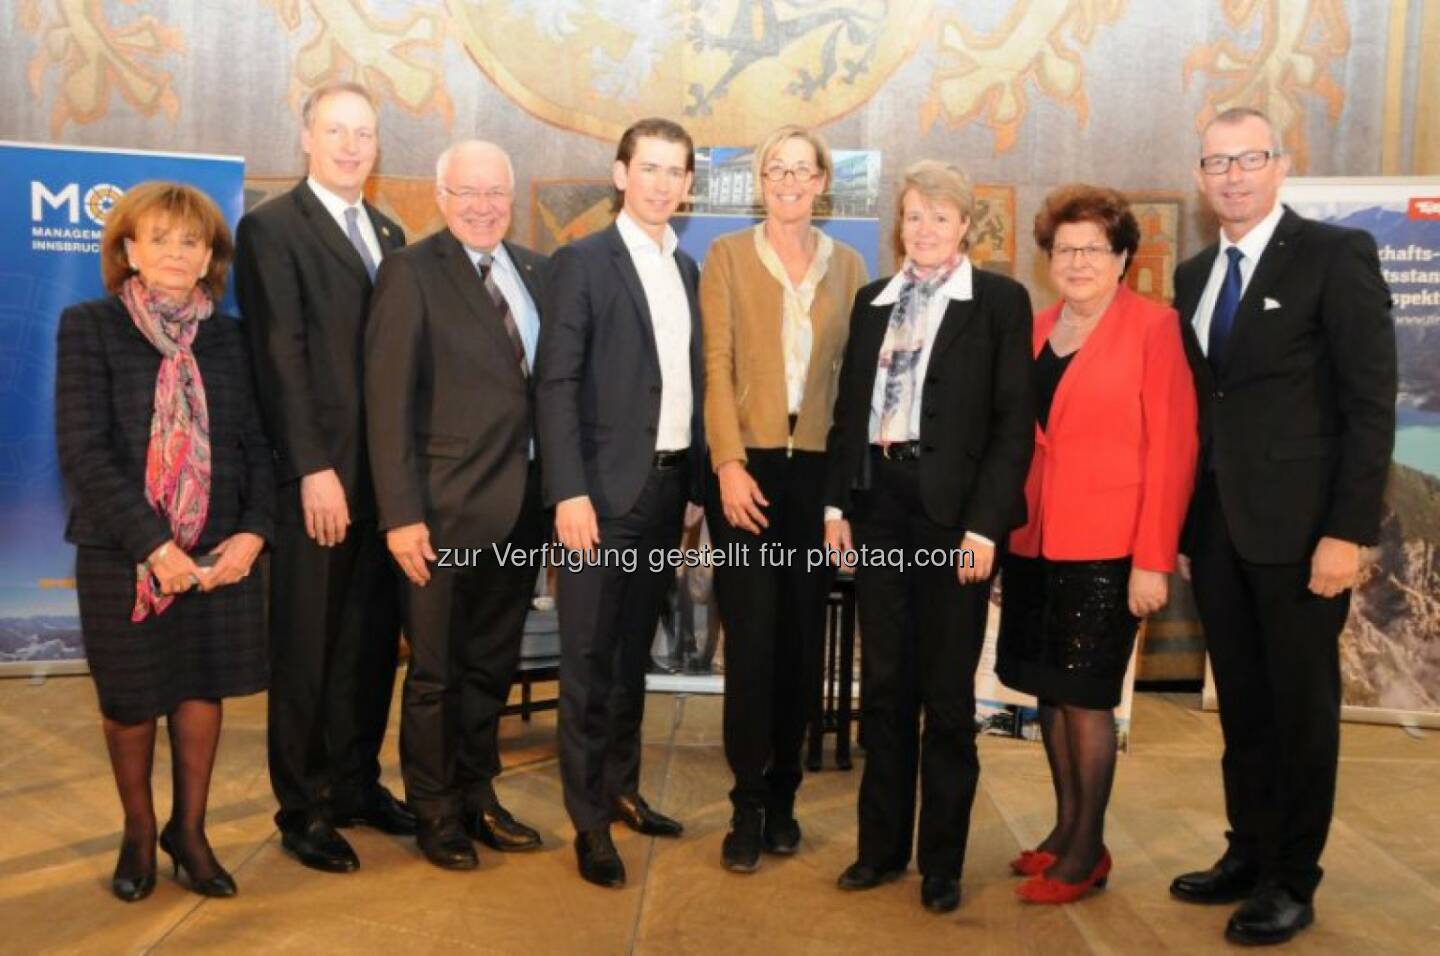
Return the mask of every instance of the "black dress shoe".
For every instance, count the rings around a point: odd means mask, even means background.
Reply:
[[[582,831],[577,834],[574,845],[576,850],[580,876],[587,881],[606,888],[620,888],[625,885],[626,877],[624,866],[607,829],[588,831]]]
[[[229,898],[237,895],[239,889],[233,878],[214,858],[207,845],[203,845],[206,854],[210,857],[208,873],[200,872],[193,859],[186,858],[179,843],[167,826],[159,835],[159,848],[171,857],[174,875],[177,879],[181,870],[185,871],[189,888],[199,895],[214,898]]]
[[[406,836],[415,834],[417,827],[416,816],[405,803],[397,798],[386,788],[378,784],[358,803],[335,813],[335,825],[342,828],[362,824],[392,835]]]
[[[458,819],[451,817],[444,817],[439,819],[418,821],[416,843],[428,861],[440,868],[452,870],[473,870],[479,866],[478,856],[471,840],[462,827]]]
[[[683,824],[652,809],[641,795],[636,793],[618,797],[614,809],[614,819],[622,822],[637,832],[652,836],[675,837],[683,833]]]
[[[958,879],[946,877],[928,875],[923,877],[921,889],[921,898],[924,908],[934,913],[948,913],[957,909],[960,903],[960,887]]]
[[[1259,887],[1256,891],[1229,919],[1225,933],[1226,939],[1232,942],[1247,945],[1271,945],[1285,942],[1314,921],[1314,910],[1310,903],[1299,900],[1283,887],[1267,882]]]
[[[862,862],[858,861],[853,863],[842,873],[837,882],[840,888],[846,890],[868,890],[901,878],[905,871],[904,867],[887,869],[874,867]]]
[[[153,857],[147,869],[140,865],[134,858],[139,855],[138,845],[123,844],[112,878],[111,887],[113,895],[125,902],[137,902],[149,896],[156,886],[156,865]]]
[[[466,832],[474,839],[492,849],[502,852],[518,852],[538,849],[543,845],[538,831],[518,821],[502,806],[497,803],[486,808],[466,811],[463,819]]]
[[[309,868],[332,873],[348,873],[359,869],[359,860],[353,849],[328,821],[320,817],[312,817],[298,826],[282,829],[282,846],[296,857],[298,861]]]
[[[732,818],[730,831],[726,835],[722,844],[722,865],[731,872],[750,873],[758,869],[762,840],[762,814],[759,809],[748,807],[736,811]]]
[[[1185,873],[1175,878],[1170,885],[1170,892],[1173,897],[1188,902],[1206,904],[1231,903],[1246,899],[1256,888],[1259,876],[1257,867],[1223,856],[1216,864],[1207,870]]]

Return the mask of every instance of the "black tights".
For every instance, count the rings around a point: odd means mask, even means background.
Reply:
[[[167,717],[167,729],[172,751],[172,818],[166,826],[170,841],[190,874],[201,881],[215,875],[220,868],[206,839],[204,826],[208,795],[222,719],[221,703],[216,700],[192,699],[181,702]],[[102,724],[114,776],[125,817],[123,842],[117,871],[130,875],[139,875],[154,865],[157,826],[151,788],[157,720],[152,719],[135,724],[123,724],[104,718]]]
[[[1056,796],[1057,812],[1055,826],[1038,848],[1056,855],[1057,859],[1046,875],[1054,879],[1074,883],[1087,878],[1104,851],[1104,819],[1113,783],[1117,751],[1116,728],[1112,710],[1092,709],[1040,700],[1039,719]]]

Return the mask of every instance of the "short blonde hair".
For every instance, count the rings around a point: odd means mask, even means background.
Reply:
[[[755,149],[753,155],[753,169],[755,181],[756,197],[763,196],[763,173],[765,165],[779,147],[791,139],[800,139],[811,145],[816,157],[816,163],[819,170],[826,178],[826,192],[833,184],[833,162],[828,145],[820,134],[802,126],[790,124],[779,127],[767,136]]]
[[[103,282],[108,292],[117,293],[133,272],[125,248],[125,239],[135,239],[140,220],[154,212],[168,218],[172,226],[193,223],[200,236],[210,247],[212,254],[208,269],[198,282],[217,301],[223,296],[227,271],[235,253],[229,229],[219,208],[209,196],[192,186],[174,182],[152,181],[139,184],[126,191],[107,216],[101,239],[100,256]]]
[[[905,169],[896,188],[892,245],[897,264],[906,257],[902,235],[904,198],[912,190],[931,203],[947,203],[957,207],[962,218],[967,222],[973,221],[974,195],[966,174],[957,165],[935,160],[920,160]],[[968,250],[970,235],[968,228],[959,246],[962,252]]]

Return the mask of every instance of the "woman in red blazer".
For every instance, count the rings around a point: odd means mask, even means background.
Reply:
[[[1140,297],[1120,282],[1140,242],[1138,225],[1124,198],[1114,190],[1078,185],[1052,191],[1035,223],[1035,240],[1049,257],[1050,273],[1062,299],[1035,317],[1033,337],[1037,418],[1035,450],[1025,486],[1028,523],[1011,534],[1002,579],[1002,607],[997,672],[1006,685],[1038,697],[1041,726],[1057,796],[1056,826],[1036,850],[1026,850],[1011,866],[1029,879],[1018,891],[1032,902],[1067,902],[1104,883],[1111,864],[1103,843],[1103,823],[1116,763],[1115,708],[1141,619],[1167,602],[1167,573],[1175,568],[1179,534],[1192,488],[1198,447],[1196,399],[1175,311]]]

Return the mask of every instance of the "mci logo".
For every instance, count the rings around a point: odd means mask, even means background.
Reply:
[[[47,209],[61,214],[65,222],[71,225],[80,225],[82,212],[97,226],[103,226],[110,211],[123,194],[123,190],[110,183],[98,183],[89,188],[82,196],[79,183],[70,183],[54,192],[39,180],[31,182],[31,214],[33,224],[45,223]]]

